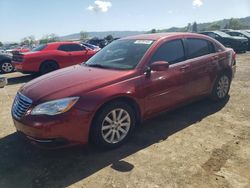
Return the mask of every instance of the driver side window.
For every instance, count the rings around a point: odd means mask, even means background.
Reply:
[[[169,41],[161,45],[157,50],[153,56],[151,60],[151,63],[158,61],[165,61],[169,63],[170,64],[174,64],[185,60],[185,56],[183,43],[181,39],[179,39],[175,40]]]

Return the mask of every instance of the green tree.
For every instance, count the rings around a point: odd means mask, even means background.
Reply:
[[[242,22],[241,23],[239,19],[236,19],[232,18],[229,20],[228,27],[230,29],[239,30],[240,29],[244,29],[246,27]]]
[[[152,29],[150,33],[157,33],[157,30],[156,29]]]
[[[24,45],[29,45],[29,46],[34,44],[35,42],[35,38],[32,34],[31,36],[25,37],[22,39],[21,38],[21,43],[19,44]]]
[[[80,34],[80,40],[84,40],[88,38],[88,33],[83,31],[81,31]]]
[[[216,30],[220,30],[221,28],[221,26],[217,24],[214,24],[208,27],[210,28],[207,30],[213,30],[211,31]]]
[[[197,34],[198,30],[198,27],[196,22],[194,22],[192,26],[192,32],[196,32]]]
[[[104,38],[108,41],[112,41],[113,40],[113,36],[112,35],[108,35]]]
[[[0,41],[0,47],[4,46],[3,45],[2,41],[1,43]]]
[[[186,31],[189,32],[193,31],[192,30],[192,24],[190,23],[189,22],[186,28]]]
[[[40,45],[41,44],[46,44],[47,43],[60,41],[59,37],[55,34],[53,33],[45,35],[39,40]]]

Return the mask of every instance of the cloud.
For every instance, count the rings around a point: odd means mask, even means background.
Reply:
[[[193,7],[197,8],[195,7],[201,7],[203,4],[203,0],[193,0],[192,5],[193,3]]]
[[[112,3],[108,1],[106,1],[96,0],[94,3],[94,5],[89,5],[87,8],[87,10],[91,11],[100,12],[107,12],[112,5]]]

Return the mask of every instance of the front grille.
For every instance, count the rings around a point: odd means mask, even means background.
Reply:
[[[18,92],[15,98],[12,108],[12,114],[15,118],[20,119],[23,117],[31,105],[32,104],[32,100],[25,96],[19,92]]]

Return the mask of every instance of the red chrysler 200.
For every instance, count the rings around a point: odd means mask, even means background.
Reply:
[[[34,143],[50,146],[62,147],[66,145],[85,144],[91,142],[98,146],[109,148],[114,148],[124,143],[129,137],[135,128],[140,122],[161,112],[170,110],[189,101],[208,96],[218,101],[227,97],[235,70],[235,52],[209,37],[203,35],[187,33],[161,33],[128,37],[115,41],[99,52],[84,64],[72,66],[40,77],[29,82],[20,88],[13,103],[12,114],[17,131],[23,134]]]
[[[45,74],[52,71],[84,62],[86,61],[96,53],[96,51],[90,49],[78,43],[72,42],[55,42],[53,43],[43,44],[34,49],[30,52],[24,53],[15,53],[13,56],[13,61],[12,63],[15,67],[17,71],[25,73],[36,73]]]

